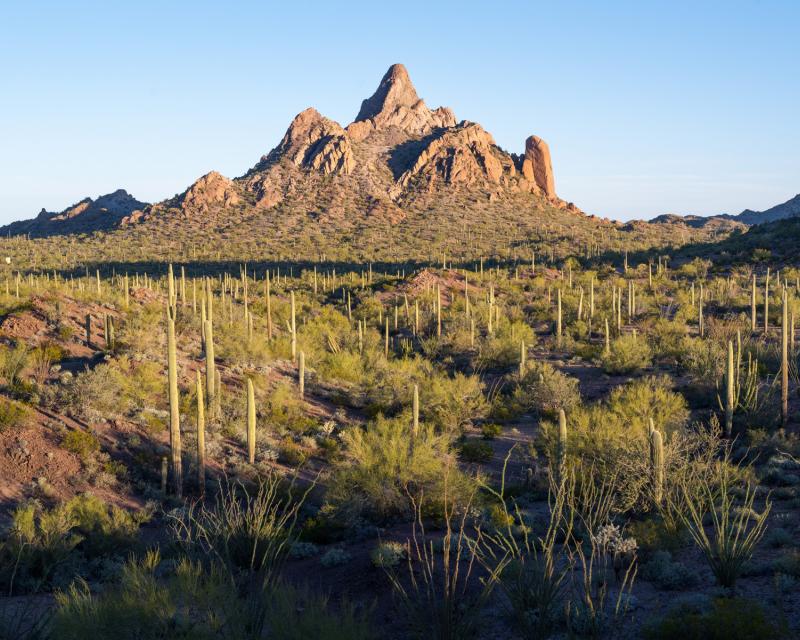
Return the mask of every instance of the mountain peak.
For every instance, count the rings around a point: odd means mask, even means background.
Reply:
[[[362,102],[361,108],[355,120],[347,129],[348,133],[356,141],[363,139],[376,130],[383,130],[393,127],[411,136],[425,135],[437,129],[455,126],[456,120],[451,110],[443,107],[433,110],[429,109],[418,95],[405,66],[401,64],[393,64],[384,75],[373,95]]]
[[[361,108],[355,121],[362,121],[376,118],[383,114],[391,113],[401,107],[413,108],[420,100],[404,65],[400,64],[393,64],[384,75],[378,87],[373,95],[362,102]]]

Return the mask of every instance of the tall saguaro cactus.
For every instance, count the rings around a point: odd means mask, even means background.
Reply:
[[[291,317],[290,321],[291,341],[291,354],[293,361],[297,356],[297,344],[296,321],[296,315],[295,296],[294,291],[290,291],[290,309]]]
[[[304,351],[300,351],[298,355],[298,380],[299,394],[301,398],[304,396],[305,382],[305,358]]]
[[[785,427],[788,422],[789,369],[789,333],[788,290],[784,285],[782,296],[782,315],[781,338],[781,418],[782,426]]]
[[[216,387],[216,372],[215,353],[213,331],[213,323],[209,318],[204,322],[205,346],[206,376],[206,399],[210,413],[214,414],[214,410],[216,405],[215,400],[216,400],[218,391]]]
[[[167,309],[168,391],[169,395],[171,460],[175,493],[179,498],[182,494],[182,469],[180,423],[179,402],[177,376],[177,367],[175,321],[173,309],[168,303]]]
[[[562,341],[562,292],[561,288],[557,288],[557,307],[556,330],[556,340],[557,346],[561,347]]]
[[[663,441],[661,434],[658,430],[653,430],[650,435],[650,452],[653,477],[653,497],[654,501],[657,506],[661,504],[663,500],[664,464]]]
[[[254,464],[255,460],[256,440],[256,416],[253,381],[247,377],[247,436],[248,460],[250,464]]]
[[[415,437],[418,433],[419,429],[419,388],[417,384],[414,384],[413,388],[412,405],[412,433]]]
[[[567,429],[566,416],[563,409],[559,409],[558,420],[558,432],[557,455],[557,470],[559,481],[563,478],[566,465],[567,451]]]
[[[196,417],[197,421],[197,478],[198,488],[201,495],[204,494],[206,473],[205,452],[205,410],[203,394],[203,386],[200,371],[196,371],[196,409],[197,413]]]
[[[727,357],[725,381],[726,383],[725,409],[725,436],[730,437],[732,433],[735,404],[735,369],[733,341],[729,340],[727,346]]]

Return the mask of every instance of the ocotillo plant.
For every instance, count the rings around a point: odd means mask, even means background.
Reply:
[[[247,408],[246,412],[247,426],[247,436],[248,460],[250,464],[254,464],[255,460],[256,442],[256,416],[253,381],[247,377]]]
[[[197,478],[198,488],[201,495],[204,494],[206,473],[205,462],[205,410],[203,394],[203,385],[199,369],[196,373],[196,409],[197,431]]]
[[[168,382],[170,417],[170,438],[173,478],[175,493],[179,498],[182,494],[182,470],[180,425],[179,402],[177,376],[177,367],[175,321],[172,307],[167,304],[167,328]]]
[[[664,467],[663,441],[661,434],[658,430],[653,430],[650,435],[650,451],[653,479],[653,499],[657,507],[662,503],[663,497]]]

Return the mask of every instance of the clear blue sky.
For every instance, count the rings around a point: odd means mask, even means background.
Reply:
[[[57,211],[84,197],[125,188],[141,200],[156,201],[175,194],[212,168],[228,176],[241,175],[278,142],[294,114],[310,105],[343,124],[349,123],[391,63],[404,62],[420,94],[430,106],[449,105],[458,117],[479,122],[509,151],[522,152],[525,137],[536,133],[551,145],[558,194],[590,212],[623,220],[668,212],[705,214],[767,208],[800,193],[800,1],[747,1],[463,2],[149,2],[4,2],[0,25],[0,222],[34,216],[41,207]]]

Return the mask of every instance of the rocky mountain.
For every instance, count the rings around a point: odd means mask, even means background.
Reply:
[[[682,225],[696,229],[702,229],[726,232],[745,229],[749,226],[763,224],[789,218],[800,216],[800,193],[791,199],[764,211],[755,211],[747,209],[736,215],[726,214],[707,216],[664,214],[648,220],[650,224],[669,225]]]
[[[117,198],[112,205],[105,196],[94,202],[89,199],[59,214],[43,214],[37,219],[4,227],[3,233],[45,235],[91,231],[187,219],[200,226],[218,226],[250,212],[273,211],[276,217],[287,211],[306,213],[313,220],[337,220],[346,222],[367,217],[396,223],[414,212],[466,199],[479,208],[480,203],[512,202],[518,208],[520,195],[531,211],[544,206],[578,212],[574,206],[557,198],[549,146],[538,136],[529,136],[521,154],[510,153],[499,147],[489,133],[476,123],[458,119],[447,107],[429,108],[416,92],[405,66],[396,63],[385,73],[373,95],[363,101],[353,122],[344,127],[309,107],[294,118],[280,142],[241,177],[230,180],[216,172],[207,173],[179,195],[152,205]],[[63,219],[75,219],[73,224],[58,224]],[[103,205],[108,215],[99,215]]]
[[[40,236],[87,233],[114,228],[120,225],[121,221],[136,211],[145,209],[149,204],[137,200],[122,188],[111,193],[100,196],[95,200],[87,197],[60,212],[48,212],[43,208],[36,218],[15,222],[0,228],[0,235],[23,235]]]
[[[724,214],[720,217],[736,220],[748,225],[755,225],[793,217],[800,216],[800,194],[799,194],[787,201],[763,211],[754,211],[747,208],[739,214],[734,216]]]

